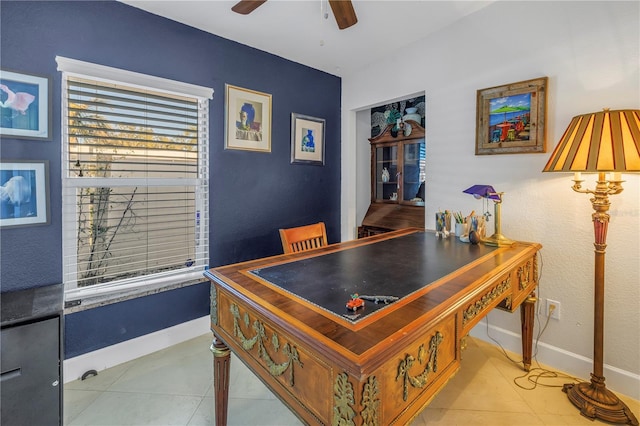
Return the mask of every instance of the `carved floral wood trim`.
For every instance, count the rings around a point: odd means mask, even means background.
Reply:
[[[504,303],[506,308],[511,309],[512,305],[512,295],[510,294],[504,299]],[[499,305],[498,307],[500,307]]]
[[[210,315],[211,323],[214,325],[218,325],[217,310],[217,293],[216,286],[212,285],[210,287]]]
[[[281,347],[277,333],[273,333],[270,340],[273,351],[277,353],[279,351],[286,357],[287,361],[283,363],[276,363],[270,355],[264,342],[268,341],[267,334],[263,323],[257,319],[252,323],[255,334],[252,338],[247,338],[244,334],[240,325],[240,313],[237,304],[232,304],[230,308],[234,321],[233,327],[235,336],[239,339],[242,346],[245,351],[251,351],[257,344],[258,348],[258,355],[264,362],[272,376],[279,376],[289,371],[288,382],[290,386],[294,387],[294,364],[298,364],[302,368],[303,364],[300,360],[296,346],[292,346],[287,342]],[[244,312],[243,321],[246,329],[250,324],[250,319],[248,313]]]
[[[356,412],[354,408],[355,404],[354,389],[346,373],[340,373],[336,378],[334,385],[334,402],[332,422],[332,426],[351,426],[355,425]],[[370,376],[364,384],[362,390],[362,404],[363,408],[360,413],[363,426],[379,426],[379,409],[380,403],[378,385],[376,376]]]
[[[378,416],[380,403],[377,378],[374,376],[370,376],[363,387],[362,400],[363,409],[360,413],[363,421],[363,425],[378,426],[379,424]]]
[[[462,322],[464,326],[479,314],[498,298],[511,289],[511,275],[509,274],[505,279],[474,303],[469,306],[463,313],[463,317]]]
[[[334,402],[332,422],[332,426],[351,426],[355,425],[354,418],[356,413],[353,407],[355,403],[353,386],[349,380],[346,373],[340,373],[336,378],[334,385]]]
[[[407,401],[408,398],[409,386],[416,388],[422,388],[427,384],[429,376],[431,372],[435,373],[437,370],[437,356],[438,348],[443,340],[443,336],[438,330],[431,338],[428,350],[425,349],[424,344],[420,345],[418,350],[417,359],[420,364],[423,364],[427,358],[428,352],[428,360],[422,372],[416,376],[411,376],[409,371],[415,362],[416,358],[409,354],[406,354],[404,359],[400,361],[398,368],[398,373],[396,377],[396,381],[402,378],[403,386],[403,400]]]
[[[531,264],[532,260],[528,260],[525,265],[519,267],[517,273],[519,280],[519,286],[520,290],[524,290],[532,283],[530,279],[531,268]]]

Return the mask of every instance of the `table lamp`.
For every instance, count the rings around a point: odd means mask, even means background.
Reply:
[[[576,116],[572,120],[542,172],[575,172],[572,190],[581,193],[592,194],[591,202],[594,212],[592,216],[595,237],[594,310],[594,346],[593,369],[590,382],[573,383],[564,385],[563,390],[574,405],[580,408],[582,415],[592,419],[598,418],[608,422],[638,425],[638,421],[628,407],[612,392],[606,388],[603,371],[604,313],[604,280],[606,235],[610,217],[607,212],[610,206],[609,195],[619,194],[622,190],[621,172],[640,172],[640,110],[622,110],[610,111],[606,109],[598,112]],[[582,189],[582,173],[598,173],[595,189]]]
[[[489,199],[494,201],[495,231],[493,235],[487,238],[482,239],[482,242],[488,245],[493,246],[503,247],[512,245],[515,242],[502,235],[501,230],[501,206],[503,199],[503,192],[496,192],[492,186],[488,185],[473,185],[473,186],[464,190],[463,192],[473,195],[476,199],[484,198]]]

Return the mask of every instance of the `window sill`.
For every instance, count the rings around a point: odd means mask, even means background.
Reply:
[[[91,296],[86,296],[81,299],[69,300],[65,301],[64,315],[104,306],[129,300],[150,295],[198,284],[206,281],[206,278],[190,280],[185,282],[168,284],[164,283],[149,285],[116,293]],[[77,301],[81,303],[69,306],[67,306]]]

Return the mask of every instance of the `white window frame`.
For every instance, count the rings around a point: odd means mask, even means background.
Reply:
[[[68,260],[76,255],[76,228],[69,226],[65,227],[66,218],[76,213],[70,210],[70,204],[67,200],[75,197],[77,187],[82,186],[77,178],[69,178],[68,130],[66,85],[67,77],[85,78],[110,83],[124,84],[130,87],[174,95],[198,98],[199,108],[199,154],[198,179],[160,179],[164,185],[188,185],[203,184],[208,189],[208,165],[208,157],[209,135],[209,100],[213,98],[213,89],[205,87],[91,63],[68,58],[57,56],[58,71],[62,71],[62,128],[61,140],[62,151],[63,245],[63,272],[65,279],[65,298],[66,302],[77,301],[71,305],[81,304],[86,308],[92,301],[101,303],[158,291],[159,289],[177,287],[204,280],[202,273],[209,265],[197,264],[181,273],[155,274],[146,277],[78,288],[73,278],[74,269]],[[208,220],[209,216],[208,193],[196,198],[196,209],[199,213],[196,226],[199,234],[196,243],[200,258],[208,259]],[[129,184],[146,186],[150,184],[149,179],[130,179]],[[91,178],[92,186],[110,185],[100,179]]]

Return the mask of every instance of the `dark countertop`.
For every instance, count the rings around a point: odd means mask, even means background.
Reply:
[[[14,291],[0,293],[0,318],[2,327],[25,321],[30,321],[41,318],[53,316],[62,313],[63,309],[64,289],[63,283]]]

